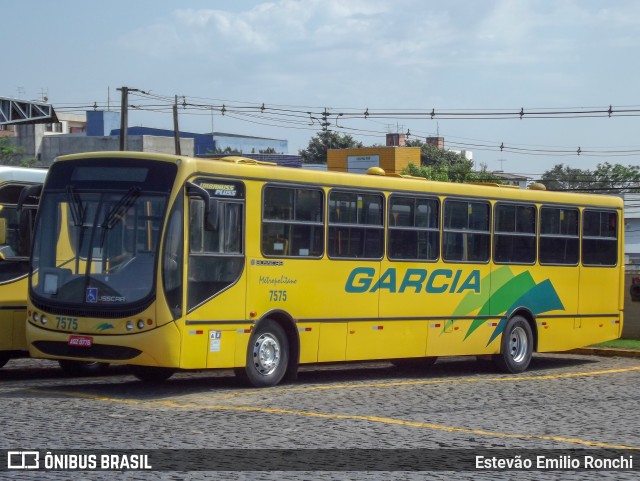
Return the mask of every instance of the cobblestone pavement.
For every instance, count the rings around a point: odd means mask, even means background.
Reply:
[[[53,362],[32,359],[12,360],[0,372],[1,427],[0,449],[74,450],[191,449],[336,449],[336,456],[348,449],[461,449],[473,459],[476,449],[510,449],[512,455],[524,450],[567,449],[640,448],[640,422],[636,411],[640,400],[640,359],[566,354],[536,355],[528,371],[520,375],[497,374],[490,363],[462,357],[442,359],[427,372],[403,371],[387,363],[302,368],[297,382],[268,389],[254,389],[243,386],[229,371],[181,372],[162,384],[146,384],[135,380],[124,367],[112,366],[106,376],[69,378]],[[638,479],[638,472],[560,471],[366,472],[152,472],[0,472],[1,479],[40,479],[391,479]],[[640,466],[640,450],[634,458],[634,467]]]

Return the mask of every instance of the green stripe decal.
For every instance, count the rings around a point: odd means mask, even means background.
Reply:
[[[565,309],[550,280],[546,279],[537,285],[529,271],[525,271],[516,276],[508,266],[503,266],[483,278],[480,283],[480,292],[492,292],[488,299],[473,292],[468,292],[454,311],[453,316],[460,317],[476,312],[476,317],[470,324],[464,338],[465,340],[486,322],[486,318],[490,316],[503,316],[488,340],[487,345],[497,338],[503,331],[508,318],[515,309],[522,307],[529,309],[535,315],[546,312]],[[441,334],[445,332],[455,322],[454,318],[446,321]]]

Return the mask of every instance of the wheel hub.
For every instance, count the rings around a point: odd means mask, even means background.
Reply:
[[[263,375],[268,375],[274,372],[277,368],[280,362],[281,350],[277,339],[270,334],[266,333],[260,336],[255,342],[253,350],[253,358],[255,367],[258,372]]]
[[[525,330],[521,327],[516,327],[510,332],[509,343],[509,351],[512,358],[517,363],[521,362],[525,359],[528,348],[528,341],[527,336]]]

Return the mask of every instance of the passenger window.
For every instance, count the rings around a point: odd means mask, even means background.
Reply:
[[[384,204],[382,194],[361,193],[340,191],[332,191],[329,196],[329,240],[328,253],[331,258],[359,258],[378,259],[382,258],[384,250],[384,235],[383,212]]]
[[[264,191],[262,233],[262,251],[264,256],[304,257],[322,257],[324,250],[324,192],[319,189],[311,189],[268,186]]]
[[[484,263],[489,261],[490,255],[490,204],[485,202],[446,199],[444,203],[443,250],[443,259],[447,261]]]
[[[496,204],[494,210],[495,214],[494,239],[494,262],[508,264],[534,264],[536,259],[536,207],[532,205],[504,204]]]
[[[616,212],[591,210],[584,210],[583,215],[582,258],[583,265],[600,266],[615,266],[617,262],[618,243],[617,242],[617,229],[618,221]]]
[[[547,265],[577,265],[579,260],[579,213],[578,209],[558,207],[552,207],[542,206],[540,216],[540,243],[539,258],[540,264]]]
[[[392,196],[389,201],[389,213],[388,226],[389,224],[387,255],[391,260],[419,260],[436,261],[439,256],[439,203],[437,199],[432,199],[402,196]]]

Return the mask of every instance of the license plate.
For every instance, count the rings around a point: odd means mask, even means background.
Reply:
[[[88,336],[71,335],[68,339],[68,346],[85,347],[91,347],[93,342],[93,337]]]

